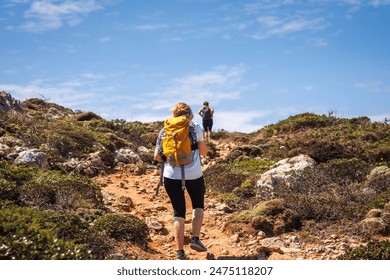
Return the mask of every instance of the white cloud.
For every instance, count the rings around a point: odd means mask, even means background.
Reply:
[[[145,113],[132,115],[128,115],[128,111],[126,114],[126,117],[123,119],[126,119],[128,121],[138,121],[146,123],[147,122],[151,122],[160,121],[165,119],[170,116],[171,116],[171,112],[167,111],[164,115],[164,113],[160,114],[151,114]]]
[[[153,110],[158,110],[171,108],[175,103],[180,101],[180,100],[189,104],[202,104],[204,100],[208,100],[213,103],[217,103],[223,100],[231,100],[240,98],[240,94],[243,88],[240,84],[241,78],[245,71],[245,67],[241,65],[231,67],[227,66],[219,66],[209,71],[190,75],[175,79],[166,87],[159,91],[150,93],[146,101],[137,104],[137,107],[141,109],[149,108]],[[152,96],[153,100],[150,100]]]
[[[360,11],[364,6],[369,5],[376,7],[389,4],[390,0],[324,0],[308,1],[278,0],[272,1],[265,0],[252,4],[243,4],[241,20],[244,18],[247,22],[252,18],[258,24],[251,24],[250,28],[246,28],[244,36],[250,38],[257,40],[263,40],[271,37],[280,36],[286,37],[298,34],[304,36],[311,36],[319,34],[321,38],[315,39],[307,39],[306,41],[314,46],[323,47],[328,46],[327,36],[331,35],[324,32],[328,29],[339,26],[338,19],[342,18],[352,19],[353,15]]]
[[[278,18],[275,16],[261,16],[257,18],[257,21],[262,24],[264,24],[270,27],[278,26],[283,24],[283,21]]]
[[[240,110],[234,111],[220,111],[216,112],[215,117],[213,130],[219,130],[221,129],[232,132],[237,131],[241,132],[250,133],[262,128],[266,124],[260,125],[253,122],[257,119],[260,119],[270,115],[273,112],[269,110],[263,111],[252,111]]]
[[[385,5],[390,5],[390,0],[371,0],[370,3],[372,6],[377,7]]]
[[[371,121],[378,122],[384,122],[385,119],[388,120],[390,119],[390,113],[386,114],[374,115],[367,116],[369,117]]]
[[[11,93],[14,98],[21,100],[43,96],[53,102],[67,107],[78,108],[90,103],[94,100],[98,99],[98,92],[92,90],[82,89],[81,87],[83,83],[72,82],[55,85],[51,84],[47,81],[41,80],[32,81],[26,85],[10,84],[0,84],[1,89]]]
[[[29,9],[25,13],[26,22],[18,27],[8,27],[8,29],[18,29],[30,32],[41,32],[54,29],[57,29],[65,25],[74,26],[78,25],[81,23],[83,16],[103,8],[93,0],[87,0],[83,1],[79,0],[66,0],[58,3],[48,0],[35,1],[37,0],[31,2]],[[21,3],[20,0],[14,3]]]
[[[104,36],[106,37],[102,37],[98,39],[98,41],[104,43],[104,42],[108,42],[112,40],[112,37],[108,36]]]
[[[328,45],[328,41],[324,38],[311,38],[307,40],[309,41],[308,42],[314,46],[319,47],[326,47]]]
[[[381,92],[386,91],[386,87],[382,81],[380,80],[376,80],[372,81],[364,82],[359,82],[354,84],[354,87],[361,90],[372,92]]]
[[[311,92],[315,91],[315,87],[312,85],[306,85],[304,88],[306,91]]]
[[[84,78],[92,80],[97,80],[104,79],[108,78],[103,74],[95,73],[87,72],[89,73],[85,73],[81,74],[81,77]]]
[[[324,20],[323,18],[311,19],[297,18],[299,19],[291,19],[287,21],[271,26],[272,27],[268,32],[268,33],[273,34],[280,34],[298,32],[307,31],[309,30],[314,31],[323,30],[327,25]]]
[[[14,75],[18,74],[18,71],[14,69],[8,69],[4,71],[5,74],[10,75]]]
[[[154,31],[168,28],[169,26],[165,24],[146,24],[144,25],[138,25],[134,27],[135,30],[144,31]]]

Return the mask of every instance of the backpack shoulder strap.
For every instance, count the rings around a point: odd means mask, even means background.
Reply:
[[[164,161],[166,161],[166,157],[163,152],[163,140],[166,136],[166,134],[164,128],[162,128],[159,133],[158,138],[157,136],[156,147],[158,152],[161,157]]]
[[[196,131],[195,124],[192,120],[190,123],[189,130],[191,146],[191,150],[195,150],[198,149],[198,143]]]

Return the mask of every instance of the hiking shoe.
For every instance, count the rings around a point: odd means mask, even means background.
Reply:
[[[186,258],[186,254],[185,256],[184,250],[177,250],[176,253],[176,259],[179,260],[185,260]]]
[[[197,251],[198,252],[202,252],[207,251],[207,249],[198,238],[194,237],[196,238],[193,238],[191,242],[190,247],[191,248]]]

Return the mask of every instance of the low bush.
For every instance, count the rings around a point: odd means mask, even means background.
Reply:
[[[327,126],[333,122],[334,118],[329,117],[322,115],[318,115],[311,113],[305,113],[292,116],[273,125],[269,127],[273,129],[280,133],[288,133],[295,132],[301,130],[306,130],[312,128],[322,128]]]
[[[338,159],[332,160],[320,165],[320,167],[324,169],[324,172],[328,173],[331,176],[335,178],[339,178],[342,180],[348,180],[354,182],[363,182],[366,178],[370,170],[370,166],[364,161],[360,159],[356,158],[352,158],[350,159]]]
[[[272,161],[268,161],[261,159],[250,158],[246,160],[239,161],[232,163],[233,166],[243,171],[244,172],[248,173],[248,175],[255,175],[260,174],[268,170],[270,166],[271,166],[275,163]]]
[[[11,236],[0,236],[0,259],[5,260],[77,260],[90,259],[91,257],[84,246],[80,245],[77,245],[70,241],[66,241],[59,239],[52,235],[50,231],[34,228],[27,228],[23,233],[18,232]]]
[[[239,187],[248,176],[239,168],[237,168],[230,164],[224,163],[217,163],[204,171],[205,184],[207,189],[217,194],[229,193],[233,191],[233,189]]]
[[[272,236],[298,229],[299,229],[301,225],[298,217],[296,213],[291,210],[286,208],[283,201],[279,199],[274,199],[272,200],[259,202],[258,204],[254,206],[252,210],[246,210],[239,213],[234,216],[233,221],[248,223],[252,226],[253,229],[262,231],[268,236]]]
[[[0,178],[0,200],[7,200],[16,201],[19,199],[20,189],[19,191],[20,188],[16,183],[5,180]]]
[[[283,183],[275,187],[275,192],[276,196],[284,199],[286,206],[296,212],[301,219],[306,220],[312,219],[316,221],[333,221],[341,219],[349,219],[356,220],[364,216],[366,209],[366,199],[357,184],[346,178],[339,178],[332,176],[332,172],[327,172],[319,165],[312,169],[307,169],[304,173],[292,175],[289,179],[288,183]]]
[[[18,166],[14,166],[10,165],[7,161],[0,161],[0,178],[8,181],[13,182],[18,185],[22,185],[24,183],[32,179],[35,175],[37,171],[37,169],[23,166],[23,165]]]
[[[134,244],[141,245],[145,245],[148,237],[148,228],[145,222],[141,220],[135,216],[131,215],[126,216],[122,216],[114,214],[106,214],[96,220],[93,227],[96,231],[101,232],[105,232],[109,237],[113,238],[118,241],[125,241],[130,242]]]
[[[390,260],[390,241],[386,240],[385,241],[381,241],[374,239],[369,241],[366,245],[362,245],[357,248],[346,250],[348,251],[337,259],[341,260]]]
[[[85,121],[98,120],[102,119],[101,117],[96,114],[92,112],[82,112],[74,116],[75,120],[82,122]]]
[[[27,205],[37,207],[40,209],[76,210],[78,208],[99,208],[103,206],[102,195],[98,187],[94,185],[90,179],[77,175],[63,174],[58,171],[47,171],[45,172],[39,171],[33,179],[24,184],[22,192],[21,190],[22,201]]]
[[[68,214],[62,214],[50,211],[39,211],[31,208],[19,207],[13,207],[1,208],[0,213],[0,237],[2,245],[0,249],[0,254],[6,259],[87,259],[92,258],[82,244],[76,244],[85,231],[88,229],[88,225],[80,220],[77,216]]]

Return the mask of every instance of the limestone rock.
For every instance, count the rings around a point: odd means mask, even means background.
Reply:
[[[27,150],[20,153],[13,163],[15,165],[24,165],[30,167],[35,166],[40,168],[44,170],[48,169],[48,158],[46,154],[38,149],[29,149],[31,150]]]
[[[363,231],[368,232],[371,234],[378,234],[382,235],[386,233],[386,226],[382,219],[378,218],[367,218],[360,222],[360,224],[362,228]]]
[[[137,163],[141,161],[141,158],[135,152],[130,149],[120,149],[115,152],[115,158],[116,162],[121,162],[126,164],[133,163]]]
[[[295,157],[284,159],[271,166],[270,170],[269,170],[262,174],[260,178],[256,183],[257,191],[257,195],[265,199],[269,199],[273,197],[273,190],[275,186],[279,184],[288,180],[292,173],[301,171],[307,168],[314,167],[316,163],[314,159],[306,155],[300,155]]]
[[[390,168],[386,166],[378,166],[373,169],[368,176],[367,180],[372,180],[374,178],[378,176],[390,176]]]
[[[366,218],[373,218],[380,217],[382,213],[382,210],[380,209],[372,209],[366,214]]]
[[[23,110],[20,104],[20,101],[17,100],[12,97],[9,93],[2,91],[0,91],[0,111],[4,111],[19,112],[23,112]]]

